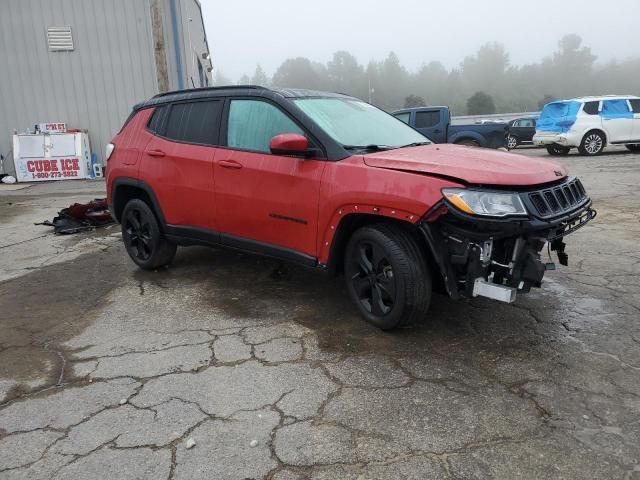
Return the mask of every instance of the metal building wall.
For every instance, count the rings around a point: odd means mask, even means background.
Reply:
[[[92,150],[102,159],[105,146],[119,129],[134,104],[157,93],[157,86],[149,0],[0,0],[0,125],[0,152],[7,157],[12,147],[12,133],[14,129],[23,130],[39,122],[66,122],[70,128],[89,129]],[[75,50],[68,52],[49,52],[46,39],[46,29],[53,26],[71,26]],[[5,170],[9,173],[14,172],[10,155],[5,161]]]
[[[161,4],[164,13],[163,18],[163,27],[169,77],[169,84],[171,90],[199,87],[197,67],[198,59],[205,70],[209,84],[212,85],[212,73],[206,71],[206,67],[211,66],[211,60],[202,59],[202,53],[209,52],[209,47],[207,41],[201,13],[201,6],[198,0],[158,0]]]

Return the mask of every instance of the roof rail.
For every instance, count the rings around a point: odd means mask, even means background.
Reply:
[[[190,93],[204,91],[226,90],[233,89],[267,89],[267,87],[256,85],[230,85],[226,86],[220,86],[206,87],[186,89],[180,90],[176,90],[160,93],[151,98],[158,98],[176,94]]]

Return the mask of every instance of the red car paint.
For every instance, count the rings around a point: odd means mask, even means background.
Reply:
[[[495,185],[535,185],[556,180],[567,175],[567,169],[558,163],[487,150],[447,145],[409,147],[364,155],[359,154],[337,161],[297,157],[175,142],[150,133],[146,128],[154,108],[145,108],[138,111],[113,140],[114,152],[108,162],[107,189],[109,206],[114,204],[114,181],[125,177],[149,186],[166,224],[221,233],[287,249],[312,257],[321,265],[327,264],[335,234],[342,219],[353,212],[397,219],[415,224],[435,205],[442,201],[441,189],[472,184]],[[285,134],[276,142],[287,145],[297,142]]]
[[[552,182],[568,174],[566,167],[558,162],[541,159],[534,160],[525,156],[493,150],[470,148],[456,145],[438,144],[374,153],[365,156],[365,163],[372,167],[400,170],[459,178],[470,184],[489,185],[528,186]]]

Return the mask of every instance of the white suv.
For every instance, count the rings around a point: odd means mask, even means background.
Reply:
[[[536,126],[536,133],[533,138],[533,145],[545,146],[550,155],[567,155],[571,148],[577,147],[582,155],[599,155],[606,145],[625,144],[630,151],[640,151],[640,97],[612,95],[599,97],[585,97],[551,102],[544,107]]]

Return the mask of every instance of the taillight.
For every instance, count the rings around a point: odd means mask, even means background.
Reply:
[[[105,161],[108,161],[115,148],[115,145],[111,143],[108,143],[105,149]]]

